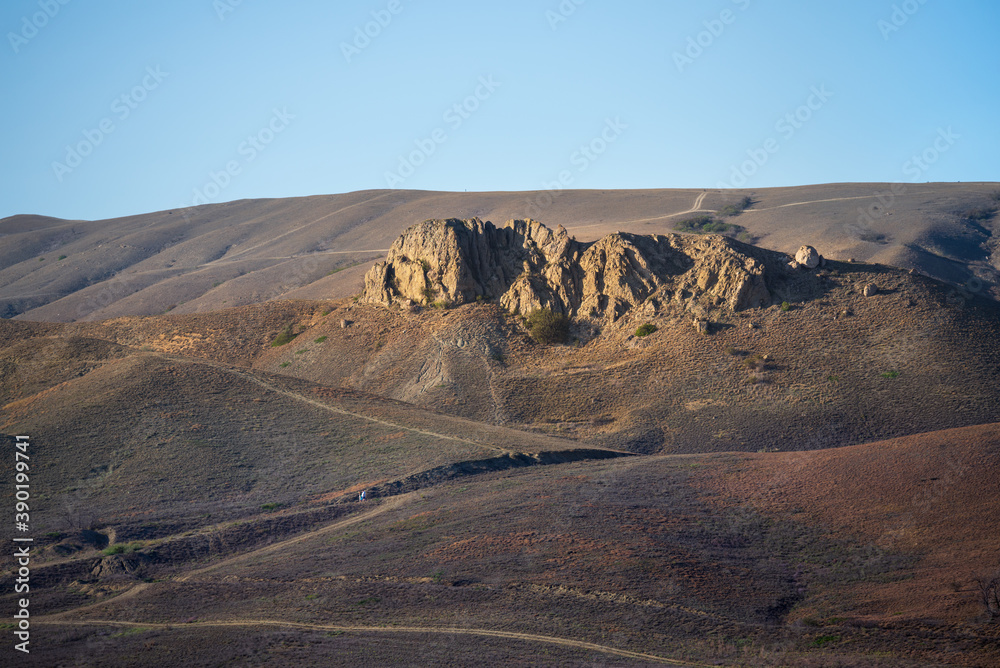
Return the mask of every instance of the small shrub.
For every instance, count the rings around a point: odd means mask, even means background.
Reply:
[[[987,614],[991,620],[995,620],[1000,619],[1000,572],[990,576],[984,576],[976,578],[975,582],[980,594],[980,600]]]
[[[329,315],[332,312],[331,309],[326,309],[321,312],[321,317],[325,317]]]
[[[309,349],[302,349],[295,352],[296,355],[303,354],[309,351],[307,350]]]
[[[976,222],[985,221],[989,220],[995,216],[997,212],[997,208],[993,206],[988,206],[986,207],[979,207],[967,209],[959,214],[962,219],[967,221]]]
[[[294,332],[293,324],[288,324],[284,330],[272,341],[271,346],[276,347],[282,346],[292,341],[298,334]]]
[[[657,331],[657,327],[650,323],[646,323],[637,328],[634,336],[640,337],[644,337],[649,335]]]
[[[126,554],[133,553],[141,547],[141,543],[133,542],[134,543],[112,545],[101,551],[105,556],[109,556],[117,554]]]
[[[269,511],[279,508],[282,504],[275,502],[267,503],[261,505],[261,509]]]
[[[568,341],[570,320],[567,316],[544,308],[532,312],[525,321],[532,338],[537,342],[543,344],[564,344]]]
[[[448,302],[444,300],[437,300],[430,304],[434,308],[444,310],[448,310],[449,306]]]
[[[839,376],[835,375],[831,375],[827,377],[830,382],[839,382],[840,378]]]
[[[55,531],[53,532],[48,532],[44,535],[49,538],[57,540],[61,539],[63,536],[62,532]]]
[[[287,361],[283,362],[280,365],[281,368],[285,368],[291,365],[291,362]]]
[[[329,338],[325,335],[315,338],[314,343],[315,343],[319,344],[324,342]]]
[[[56,259],[59,261],[66,259],[67,259],[67,255],[61,255]]]
[[[823,647],[829,644],[835,643],[841,640],[840,636],[834,635],[824,635],[820,636],[813,640],[811,644],[816,647]]]
[[[900,375],[898,371],[892,371],[886,372],[881,374],[881,377],[887,379],[892,379],[896,378]]]
[[[791,306],[788,301],[783,301],[779,309],[783,312],[787,312],[791,310]]]
[[[751,196],[744,196],[738,203],[724,206],[717,212],[723,216],[730,217],[738,215],[753,205],[754,202]]]

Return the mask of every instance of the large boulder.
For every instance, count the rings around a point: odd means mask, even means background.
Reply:
[[[822,258],[818,252],[813,246],[804,245],[800,247],[795,256],[795,262],[809,269],[813,269],[819,266]]]

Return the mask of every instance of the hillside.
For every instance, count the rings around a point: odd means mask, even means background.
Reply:
[[[488,656],[494,661],[563,663],[600,662],[695,665],[995,666],[1000,630],[985,621],[975,579],[992,574],[1000,560],[995,540],[998,497],[980,492],[995,480],[1000,453],[997,424],[816,453],[666,456],[569,463],[468,476],[352,507],[306,530],[274,530],[267,541],[219,525],[195,536],[214,549],[184,552],[176,547],[183,535],[140,542],[136,552],[105,557],[90,550],[78,558],[96,565],[90,576],[48,573],[46,589],[38,595],[48,614],[36,621],[48,640],[47,656],[63,662],[85,645],[88,656],[135,656],[144,665],[167,665],[178,660],[278,664],[418,661],[475,665]]]
[[[497,665],[994,666],[1000,659],[1000,550],[997,546],[1000,460],[1000,302],[910,269],[837,256],[796,242],[787,252],[749,243],[751,208],[723,235],[594,228],[590,238],[521,218],[498,224],[477,217],[412,220],[375,258],[288,294],[325,290],[351,271],[350,293],[284,300],[280,281],[263,297],[246,291],[231,308],[191,302],[155,315],[127,314],[128,298],[73,322],[30,320],[100,284],[0,322],[0,438],[6,470],[15,470],[14,436],[31,435],[32,628],[38,649],[25,665],[315,665],[394,664]],[[8,564],[0,572],[4,604],[14,608],[16,571]],[[278,252],[252,233],[239,253]],[[199,235],[184,262],[200,262],[211,245]],[[10,476],[0,480],[0,496],[12,508],[16,492]],[[157,279],[143,298],[167,294]]]
[[[383,257],[393,240],[415,221],[453,216],[498,221],[533,218],[553,228],[561,224],[580,241],[591,241],[619,230],[646,235],[672,232],[679,221],[737,206],[745,196],[754,204],[740,215],[722,220],[739,225],[760,246],[790,254],[807,243],[834,260],[854,259],[913,269],[977,293],[997,296],[998,252],[995,217],[997,184],[836,184],[754,190],[679,190],[440,193],[417,191],[371,191],[280,200],[247,200],[98,221],[69,221],[26,215],[0,220],[0,316],[49,321],[101,320],[119,316],[203,312],[277,299],[346,297],[360,292],[366,269]]]

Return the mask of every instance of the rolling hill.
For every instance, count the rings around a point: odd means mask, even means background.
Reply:
[[[20,216],[1,221],[0,424],[4,471],[15,471],[15,436],[31,436],[31,652],[24,665],[474,665],[993,666],[1000,662],[1000,494],[1000,317],[991,184],[913,184],[887,198],[885,184],[843,184],[752,192],[633,191],[534,193],[372,192],[288,200],[237,202],[93,223]],[[543,307],[572,316],[559,342],[541,337],[529,315]],[[15,609],[17,569],[7,561],[0,572],[3,605]],[[804,243],[822,252],[812,265],[789,260]],[[14,477],[0,475],[0,498],[14,507]],[[487,225],[526,214],[551,224]],[[857,208],[878,205],[861,230]]]

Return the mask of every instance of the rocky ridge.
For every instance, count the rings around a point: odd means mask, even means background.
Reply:
[[[616,320],[633,308],[671,301],[692,305],[698,303],[727,307],[734,311],[767,306],[800,291],[816,280],[811,269],[818,265],[819,255],[812,248],[808,263],[790,263],[788,256],[717,235],[642,235],[618,232],[589,243],[578,242],[560,225],[554,231],[534,220],[511,220],[501,227],[476,219],[427,220],[410,227],[393,244],[385,260],[368,271],[361,300],[370,304],[458,305],[479,300],[496,301],[510,312],[526,314],[543,307],[573,317]]]

